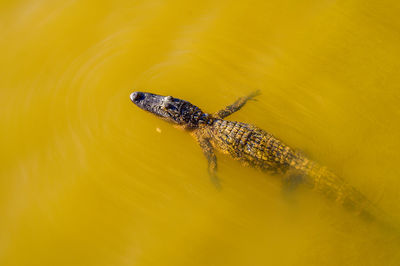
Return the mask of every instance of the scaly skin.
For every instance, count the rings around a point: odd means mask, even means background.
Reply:
[[[259,92],[251,94],[246,97],[239,98],[236,102],[214,114],[206,114],[199,108],[186,101],[167,96],[162,96],[149,93],[136,92],[131,94],[131,99],[137,106],[181,127],[189,131],[198,141],[208,161],[208,168],[212,181],[216,186],[220,187],[219,181],[216,175],[217,167],[217,161],[214,150],[227,154],[246,165],[271,173],[281,175],[285,185],[304,184],[359,215],[368,220],[372,220],[382,212],[368,201],[361,193],[327,169],[310,160],[300,153],[289,147],[269,133],[252,125],[239,122],[229,121],[223,119],[243,107],[247,101],[255,97]]]
[[[213,146],[221,152],[231,155],[235,159],[241,160],[245,165],[249,165],[256,168],[272,172],[283,174],[290,168],[290,164],[296,162],[297,156],[294,151],[270,134],[260,129],[248,124],[224,120],[220,119],[216,119],[209,128],[206,127],[202,130],[206,130],[211,139]]]
[[[308,159],[300,153],[295,151],[267,132],[254,126],[248,124],[220,119],[216,119],[212,124],[201,129],[202,133],[210,136],[211,142],[214,148],[225,154],[229,154],[233,158],[240,161],[244,164],[270,173],[282,175],[284,183],[300,182],[324,195],[328,198],[342,205],[347,209],[353,211],[367,219],[371,219],[378,210],[359,192],[342,179],[335,175],[327,169]]]

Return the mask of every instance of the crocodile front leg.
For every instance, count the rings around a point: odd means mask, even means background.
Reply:
[[[206,137],[201,130],[197,130],[194,135],[207,159],[208,163],[208,170],[210,177],[211,180],[215,187],[220,190],[221,188],[220,180],[217,176],[217,159],[212,145],[209,140],[210,139]]]
[[[228,116],[241,109],[247,102],[248,101],[254,98],[259,95],[260,95],[260,91],[258,90],[254,92],[253,92],[247,96],[242,97],[238,99],[232,104],[217,112],[213,114],[213,117],[217,118],[222,119]]]

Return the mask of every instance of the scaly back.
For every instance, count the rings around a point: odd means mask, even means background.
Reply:
[[[212,139],[211,140],[215,148],[225,153],[229,154],[234,158],[240,160],[245,164],[274,173],[284,174],[289,168],[291,162],[296,161],[297,155],[292,149],[267,132],[252,125],[238,122],[217,119],[212,125],[211,132]]]

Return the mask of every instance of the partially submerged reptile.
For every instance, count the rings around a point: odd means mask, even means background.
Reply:
[[[213,114],[204,113],[201,109],[186,101],[169,96],[164,96],[142,92],[133,92],[130,96],[132,102],[142,109],[158,116],[167,121],[180,126],[188,131],[196,138],[208,161],[208,170],[214,184],[218,187],[220,186],[216,173],[217,169],[217,160],[214,150],[219,151],[241,161],[244,165],[248,165],[264,171],[281,175],[284,183],[289,185],[299,183],[304,184],[359,215],[368,220],[374,220],[381,211],[377,208],[361,193],[342,179],[324,167],[306,157],[301,153],[289,147],[269,133],[253,125],[239,122],[229,121],[224,119],[240,109],[250,100],[260,93],[255,92],[245,97],[241,97],[232,104]]]

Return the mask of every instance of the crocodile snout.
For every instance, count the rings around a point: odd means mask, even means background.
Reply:
[[[130,98],[132,102],[136,103],[144,99],[145,97],[144,93],[142,92],[133,92],[132,94],[131,92]]]

